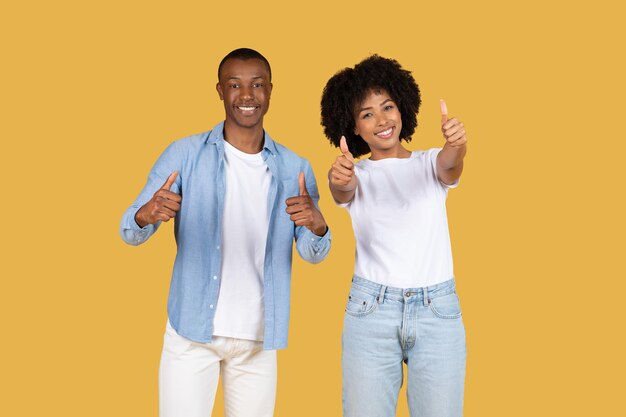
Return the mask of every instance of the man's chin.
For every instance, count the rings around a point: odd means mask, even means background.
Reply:
[[[260,126],[262,127],[263,122],[263,118],[257,118],[259,117],[251,118],[243,118],[239,117],[237,118],[231,118],[230,120],[231,122],[239,127],[244,128],[249,128],[247,129],[255,128]]]

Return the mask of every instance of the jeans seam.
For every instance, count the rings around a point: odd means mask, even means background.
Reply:
[[[371,307],[367,310],[363,312],[355,312],[348,310],[347,305],[345,311],[345,312],[350,315],[354,317],[363,317],[368,315],[372,313],[377,307],[379,303],[377,302],[373,302]],[[350,303],[350,301],[347,302]]]
[[[450,315],[443,314],[437,311],[437,310],[432,301],[433,300],[440,297],[451,294],[455,293],[455,291],[453,291],[448,293],[439,295],[430,299],[428,303],[429,308],[434,315],[442,319],[457,319],[462,317],[462,312],[459,306],[459,312],[458,314]]]

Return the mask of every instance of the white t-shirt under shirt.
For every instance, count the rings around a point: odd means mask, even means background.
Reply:
[[[440,149],[432,149],[425,151],[414,151],[409,158],[388,158],[374,161],[366,159],[355,164],[355,171],[359,182],[353,201],[344,205],[350,213],[356,241],[355,275],[384,285],[402,288],[410,288],[430,286],[453,278],[453,264],[445,204],[448,190],[458,184],[446,185],[437,180],[436,159]]]
[[[271,174],[260,153],[256,154],[244,153],[225,141],[225,174],[226,188],[224,202],[222,241],[222,262],[220,291],[214,321],[214,335],[253,340],[263,340],[264,328],[263,285],[265,249],[269,222],[268,201],[268,192],[271,181]]]

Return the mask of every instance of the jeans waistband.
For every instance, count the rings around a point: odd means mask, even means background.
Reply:
[[[454,278],[431,286],[411,288],[400,288],[388,286],[373,282],[358,276],[354,275],[352,279],[352,286],[367,293],[378,296],[380,300],[387,299],[401,300],[410,299],[416,300],[427,305],[429,300],[455,292],[455,282]]]

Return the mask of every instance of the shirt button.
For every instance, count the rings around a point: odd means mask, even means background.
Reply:
[[[217,278],[217,276],[213,276],[213,280],[216,280]]]
[[[210,308],[213,309],[214,305],[212,304],[211,303]]]
[[[220,248],[219,244],[217,247],[217,250],[221,249]]]

